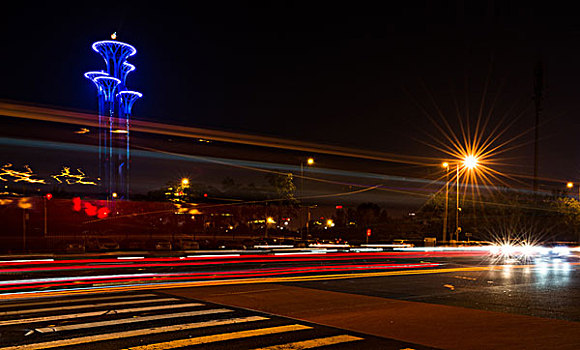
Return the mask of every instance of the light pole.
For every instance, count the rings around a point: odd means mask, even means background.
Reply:
[[[303,198],[304,194],[303,190],[304,188],[304,163],[302,160],[300,164],[301,178],[301,186],[300,195],[301,199]],[[306,226],[307,236],[305,237],[308,237],[309,231],[310,209],[308,206],[308,217],[306,222]],[[306,164],[310,166],[314,164],[314,158],[310,157],[306,160]],[[300,219],[301,225],[302,228],[303,218],[302,209],[300,212],[301,221]],[[304,236],[301,228],[301,239],[304,240]]]
[[[456,207],[456,241],[459,241],[459,232],[461,231],[461,227],[459,225],[459,216],[461,209],[459,202],[459,179],[460,175],[459,170],[459,161],[456,165],[456,202],[457,200]],[[471,154],[464,157],[462,161],[464,168],[468,170],[472,170],[476,168],[478,164],[478,159],[475,155]]]
[[[47,201],[48,201],[52,199],[52,195],[51,193],[47,193],[47,194],[43,196],[44,212],[44,224],[43,237],[46,238],[48,234],[47,214]]]
[[[448,217],[448,206],[449,184],[449,163],[445,162],[441,164],[446,170],[446,180],[445,201],[445,206],[443,222],[443,237],[442,241],[445,242],[447,241],[447,231],[448,223],[447,225]]]
[[[456,229],[455,233],[457,242],[459,239],[459,232],[461,229],[459,225],[459,216],[461,209],[459,205],[459,163],[457,163],[456,166]]]

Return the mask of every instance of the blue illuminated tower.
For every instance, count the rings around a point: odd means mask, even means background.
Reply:
[[[136,49],[131,45],[114,40],[96,41],[92,46],[93,50],[99,53],[106,62],[106,71],[93,71],[85,73],[85,77],[91,80],[96,86],[98,91],[99,121],[99,170],[100,184],[108,200],[123,199],[129,199],[130,139],[130,124],[131,110],[134,102],[143,95],[138,92],[127,90],[126,85],[126,79],[129,73],[135,70],[135,66],[125,61],[136,53]]]

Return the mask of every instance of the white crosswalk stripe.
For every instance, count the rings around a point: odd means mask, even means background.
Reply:
[[[54,348],[58,348],[66,346],[84,344],[98,341],[119,339],[124,338],[148,335],[199,328],[210,327],[247,322],[267,320],[267,318],[258,316],[214,320],[195,323],[183,324],[172,326],[159,327],[120,332],[108,333],[82,337],[71,338],[60,340],[40,343],[36,343],[17,346],[2,347],[0,350],[30,350]]]
[[[100,316],[108,314],[117,314],[138,312],[147,311],[151,311],[173,309],[189,307],[203,306],[205,304],[197,303],[188,303],[186,304],[160,305],[156,306],[135,308],[121,309],[101,311],[95,311],[80,313],[49,316],[24,319],[17,319],[0,321],[0,326],[23,323],[27,323],[47,321],[53,321],[65,319],[81,318],[83,317]]]
[[[152,297],[158,297],[154,294],[137,294],[135,295],[123,295],[100,297],[88,298],[64,299],[60,299],[53,302],[61,304],[66,304],[78,302],[95,301],[111,300],[120,299],[137,298]],[[45,305],[47,304],[47,301],[42,301],[38,302],[16,303],[8,303],[0,305],[0,309],[20,307],[26,306],[25,307]]]
[[[56,307],[37,309],[31,309],[8,311],[0,312],[0,316],[17,315],[28,313],[36,313],[57,311],[66,310],[70,310],[87,308],[94,307],[105,307],[118,306],[130,304],[139,304],[160,302],[171,301],[175,301],[180,299],[172,298],[164,298],[160,299],[151,299],[132,301],[115,302],[111,303],[89,304],[76,305],[70,306],[60,307]]]
[[[233,310],[227,309],[211,309],[207,310],[203,310],[179,313],[139,317],[123,319],[118,319],[105,321],[78,324],[55,327],[39,328],[34,330],[40,333],[45,333],[69,330],[74,330],[99,327],[125,324],[149,321],[154,320],[172,319],[175,318],[193,316],[197,316],[213,314],[234,312]]]
[[[217,307],[191,300],[154,294],[123,294],[125,295],[88,297],[73,299],[53,299],[5,305],[4,309],[13,308],[0,313],[0,333],[11,335],[14,339],[0,338],[0,350],[22,350],[55,349],[71,346],[85,347],[97,341],[103,350],[125,348],[133,350],[173,349],[195,345],[236,342],[235,348],[244,348],[240,342],[250,342],[255,338],[253,345],[245,348],[255,348],[257,344],[266,344],[259,350],[276,350],[307,349],[341,344],[364,340],[363,338],[346,334],[338,334],[336,329],[318,329],[322,327],[294,323],[290,320],[274,316],[264,316],[247,310]],[[123,318],[119,318],[118,314],[129,314]],[[80,310],[70,314],[69,310]],[[19,318],[24,314],[30,317]]]

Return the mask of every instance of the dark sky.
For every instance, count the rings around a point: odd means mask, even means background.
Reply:
[[[2,42],[0,98],[70,108],[89,110],[96,108],[96,95],[93,85],[82,76],[85,71],[104,69],[104,62],[89,46],[95,41],[108,39],[112,32],[117,32],[118,40],[133,44],[139,52],[129,60],[138,68],[128,79],[129,88],[142,92],[144,97],[133,109],[138,118],[195,126],[239,131],[413,155],[441,155],[419,141],[427,139],[429,134],[442,139],[416,105],[428,105],[430,92],[453,126],[457,127],[453,106],[453,98],[470,101],[470,120],[474,123],[485,80],[489,78],[489,95],[498,99],[489,125],[495,125],[505,116],[506,124],[525,111],[503,138],[509,138],[533,127],[533,67],[540,58],[544,62],[546,81],[544,122],[541,132],[541,176],[574,180],[580,178],[579,126],[580,24],[574,8],[486,1],[450,2],[384,2],[380,7],[357,2],[267,2],[190,2],[187,6],[168,2],[148,3],[93,2],[64,6],[55,1],[38,4],[26,2],[4,14],[1,22]],[[530,174],[532,161],[531,132],[513,142],[517,144],[528,143],[512,154],[515,166],[510,171]],[[493,104],[488,99],[483,110],[488,111]]]

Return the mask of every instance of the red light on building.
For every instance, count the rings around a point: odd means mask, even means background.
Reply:
[[[73,199],[73,210],[76,211],[81,211],[82,207],[81,205],[81,201],[80,197],[76,197],[74,198]]]
[[[85,202],[85,213],[89,216],[96,216],[97,214],[97,207],[87,202]]]
[[[367,237],[370,237],[371,235],[371,229],[367,229],[366,233]]]
[[[110,213],[110,210],[106,207],[101,207],[103,208],[99,208],[97,212],[97,216],[99,219],[103,219],[107,217]]]
[[[343,209],[343,206],[342,205],[338,205],[334,208],[337,209]]]
[[[208,194],[206,193],[203,194],[204,197],[208,197]]]
[[[53,196],[51,193],[47,193],[45,196],[45,197],[47,200],[51,200]]]

